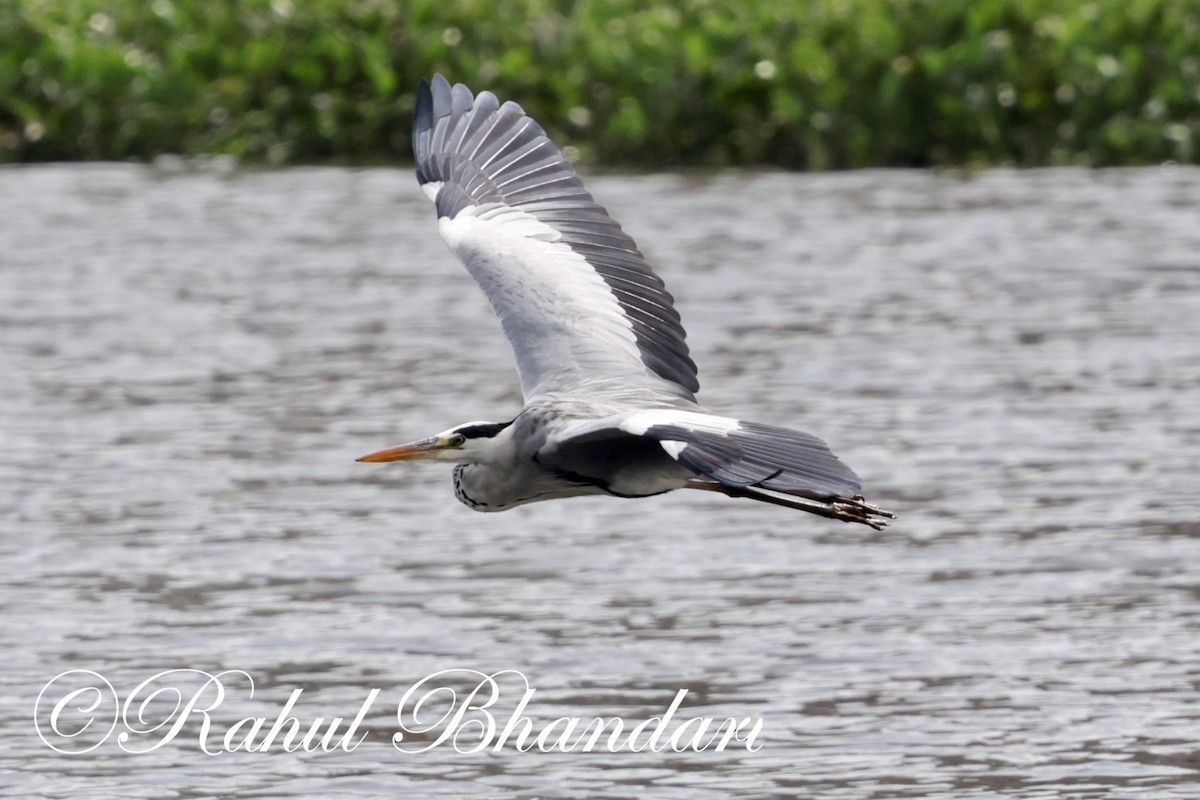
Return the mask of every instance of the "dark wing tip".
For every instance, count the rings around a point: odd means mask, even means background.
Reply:
[[[431,92],[433,99],[433,104],[437,117],[444,116],[448,111],[451,101],[452,90],[448,80],[439,73],[435,74],[431,82]]]
[[[419,183],[423,184],[427,182],[428,178],[424,173],[422,167],[428,152],[428,140],[434,124],[432,91],[429,83],[426,79],[422,78],[418,86],[415,112],[412,133],[412,145],[414,156],[417,166],[417,175]]]
[[[474,98],[467,86],[458,83],[452,87],[446,78],[440,73],[434,75],[431,80],[421,79],[418,85],[412,135],[413,152],[417,167],[418,182],[422,184],[442,178],[436,176],[437,169],[430,170],[430,160],[437,155],[438,144],[435,140],[441,118],[460,115],[471,109]]]
[[[419,133],[433,129],[433,99],[430,84],[426,79],[422,78],[418,86],[416,107],[413,126],[413,137],[415,145]]]
[[[472,92],[463,84],[460,83],[453,86],[451,92],[451,106],[450,113],[455,116],[464,114],[472,108],[474,100]]]

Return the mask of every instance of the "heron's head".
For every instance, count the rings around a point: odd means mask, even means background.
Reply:
[[[471,422],[458,425],[434,436],[372,453],[355,460],[362,462],[384,462],[408,460],[435,460],[463,464],[484,463],[491,460],[500,445],[498,438],[511,422]]]

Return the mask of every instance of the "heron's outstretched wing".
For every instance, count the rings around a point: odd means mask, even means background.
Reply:
[[[698,477],[686,483],[689,488],[714,490],[736,497],[746,497],[880,529],[893,514],[866,503],[860,495],[861,483],[857,475],[840,461],[819,438],[799,431],[686,410],[661,408],[635,411],[606,418],[565,424],[547,440],[547,463],[553,465],[553,459],[573,460],[572,472],[585,474],[590,460],[603,466],[605,452],[624,453],[614,460],[624,467],[636,461],[643,481],[663,471],[661,465],[666,456]],[[652,459],[640,447],[628,444],[621,450],[620,441],[655,442],[664,454]]]
[[[713,415],[669,409],[652,409],[630,413],[620,421],[621,429],[659,442],[663,449],[679,463],[698,474],[733,487],[754,487],[786,492],[807,492],[815,496],[856,496],[861,490],[861,481],[855,473],[835,456],[821,439],[799,431]]]
[[[568,392],[581,385],[635,384],[691,400],[699,385],[673,298],[647,264],[633,241],[591,196],[563,154],[517,103],[499,101],[488,91],[475,96],[461,83],[452,87],[439,75],[419,86],[413,135],[418,180],[436,205],[441,234],[486,293],[514,353],[525,398],[551,391]]]
[[[634,411],[594,420],[585,420],[564,424],[550,436],[549,447],[556,449],[575,447],[614,436],[632,436],[655,441],[673,460],[694,473],[732,487],[753,487],[785,492],[798,492],[815,497],[853,497],[861,491],[861,483],[857,475],[834,455],[823,441],[807,433],[694,411],[660,408]]]

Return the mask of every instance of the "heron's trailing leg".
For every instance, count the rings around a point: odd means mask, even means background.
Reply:
[[[894,514],[867,503],[860,497],[842,498],[826,501],[790,495],[749,487],[733,487],[713,481],[695,479],[688,482],[686,488],[718,492],[734,498],[744,497],[789,508],[796,509],[847,522],[857,522],[880,530],[888,524],[884,518],[893,519]]]

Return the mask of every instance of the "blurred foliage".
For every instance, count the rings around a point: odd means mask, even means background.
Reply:
[[[162,154],[229,154],[258,163],[336,162],[361,163],[408,160],[410,118],[418,78],[435,72],[522,103],[558,141],[596,162],[638,166],[760,164],[819,169],[894,165],[1077,164],[1100,165],[1197,161],[1200,132],[1200,0],[977,0],[967,3],[930,0],[368,0],[0,0],[0,161],[149,158]]]

